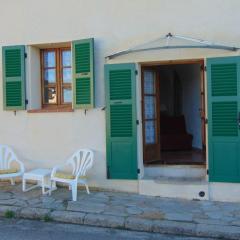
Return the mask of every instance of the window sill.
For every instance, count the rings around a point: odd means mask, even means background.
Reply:
[[[69,107],[60,107],[56,108],[48,108],[36,109],[26,111],[29,113],[49,113],[64,112],[74,112],[74,109],[73,109]]]

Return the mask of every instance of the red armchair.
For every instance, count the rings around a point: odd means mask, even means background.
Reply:
[[[186,128],[185,119],[183,115],[181,116],[176,117],[161,115],[160,120],[160,134],[161,150],[191,150],[192,148],[192,143],[193,137],[192,135],[187,133]]]

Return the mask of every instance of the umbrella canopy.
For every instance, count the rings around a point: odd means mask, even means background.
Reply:
[[[178,35],[174,35],[170,33],[169,33],[163,37],[158,38],[156,39],[131,48],[114,53],[110,55],[106,56],[106,58],[111,59],[119,56],[124,55],[131,53],[145,51],[157,50],[166,49],[190,48],[202,48],[217,49],[231,51],[236,51],[240,48],[238,47],[221,44],[212,42],[205,40],[197,39]]]

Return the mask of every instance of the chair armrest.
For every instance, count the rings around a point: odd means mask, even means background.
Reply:
[[[23,173],[25,172],[25,168],[23,162],[22,162],[16,158],[14,161],[18,163],[20,167],[20,172]]]
[[[75,180],[77,180],[82,176],[84,175],[82,175],[79,173],[78,173],[75,178]]]
[[[51,178],[55,178],[54,177],[57,171],[63,168],[65,168],[63,167],[70,165],[67,163],[64,164],[55,166],[56,167],[53,167],[51,174]]]

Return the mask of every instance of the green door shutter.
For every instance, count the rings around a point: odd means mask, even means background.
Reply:
[[[2,57],[3,73],[2,71],[3,77],[3,102],[5,110],[25,110],[25,46],[7,46],[2,48]]]
[[[207,60],[208,99],[208,116],[209,122],[208,127],[209,161],[209,180],[212,182],[240,182],[240,155],[239,132],[239,128],[238,121],[240,109],[239,110],[240,84],[240,57],[225,57],[223,58],[211,58]]]
[[[73,58],[72,62],[73,68],[73,107],[76,108],[88,109],[94,107],[94,40],[92,37],[91,39],[87,39],[75,41],[72,42],[72,54]]]
[[[136,87],[135,64],[109,64],[105,66],[106,97],[106,109],[107,151],[107,166],[108,178],[113,179],[137,179],[137,154],[136,123]]]

